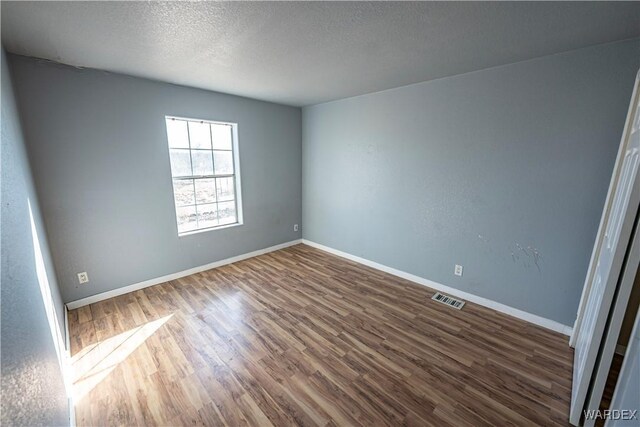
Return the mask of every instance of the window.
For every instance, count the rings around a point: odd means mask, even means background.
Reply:
[[[237,124],[170,117],[166,117],[166,122],[178,231],[178,235],[241,223],[240,186],[237,151]]]

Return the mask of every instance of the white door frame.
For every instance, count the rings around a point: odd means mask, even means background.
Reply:
[[[634,117],[635,108],[638,104],[640,74],[640,70],[637,74],[634,86],[619,148],[603,210],[587,273],[583,288],[576,319],[572,332],[570,336],[569,345],[574,348],[577,340],[578,331],[580,330],[586,304],[590,292],[595,270],[600,253],[606,225],[608,221],[613,197],[616,191],[620,177],[621,165],[627,146],[631,129],[631,124]]]
[[[637,380],[638,376],[633,375],[634,370],[637,370],[640,363],[640,310],[636,316],[633,329],[620,372],[611,403],[610,409],[625,410],[636,410],[640,409],[640,402],[632,401],[635,397],[633,387],[637,387]],[[605,427],[610,427],[616,425],[637,426],[637,417],[635,422],[631,420],[628,421],[607,419],[605,423]],[[634,407],[624,407],[625,402],[631,400]],[[631,396],[624,396],[627,394]]]
[[[606,382],[608,378],[612,360],[616,349],[621,327],[628,305],[630,296],[634,283],[640,261],[640,228],[639,219],[636,219],[636,227],[633,238],[622,275],[618,288],[618,293],[616,298],[606,334],[605,340],[600,357],[600,361],[595,371],[595,375],[588,402],[584,409],[589,410],[597,410],[599,408]],[[595,419],[585,420],[584,427],[590,427],[595,425]]]
[[[631,119],[624,132],[625,138],[622,145],[624,149],[620,169],[620,182],[616,184],[616,191],[612,193],[610,213],[604,225],[605,231],[602,242],[602,247],[595,261],[596,266],[593,273],[593,284],[586,299],[582,315],[583,320],[578,331],[574,361],[571,405],[569,418],[571,425],[579,425],[583,408],[586,403],[587,395],[592,385],[599,353],[603,342],[607,323],[622,270],[624,260],[631,245],[632,235],[640,203],[640,127],[640,99],[636,90],[629,110]],[[636,79],[637,87],[640,79]]]

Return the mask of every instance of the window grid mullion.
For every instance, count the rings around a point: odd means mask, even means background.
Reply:
[[[195,184],[195,178],[193,178],[192,183],[194,199],[194,204],[196,224],[196,229],[200,229],[199,224],[198,211],[196,191]],[[192,154],[193,152],[191,148],[190,135],[189,123],[187,120],[187,130],[189,149],[189,153],[191,169],[192,176],[194,175],[193,164]]]
[[[194,203],[195,204],[177,205],[176,206],[177,208],[194,207],[197,205]],[[198,203],[198,206],[206,205],[210,204],[214,204],[217,202],[209,202],[207,203]],[[222,201],[223,203],[226,202],[231,202],[236,201],[233,199],[229,199],[231,200],[226,200]]]
[[[215,200],[216,212],[216,216],[217,224],[219,225],[220,218],[219,213],[218,197],[217,184],[217,178],[213,177],[214,184]],[[214,175],[216,174],[215,164],[215,160],[213,146],[213,138],[212,133],[211,124],[209,124],[210,131],[211,145],[212,149],[211,151],[212,163]]]
[[[193,151],[220,151],[227,152],[234,151],[231,149],[224,149],[214,148],[192,148]]]
[[[234,176],[234,174],[221,174],[219,175],[194,175],[188,176],[172,177],[173,179],[178,180],[202,179],[221,178],[235,177]]]
[[[229,132],[232,132],[231,147],[232,160],[233,170],[233,197],[235,213],[236,221],[238,220],[238,215],[237,194],[237,182],[235,177],[236,169],[236,159],[234,151],[235,146],[234,144],[233,131],[232,127]]]

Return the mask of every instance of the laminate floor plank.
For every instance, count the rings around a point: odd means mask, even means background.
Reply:
[[[411,426],[568,425],[573,352],[565,336],[469,302],[459,311],[430,300],[434,290],[304,245],[295,246],[172,281],[69,311],[69,321],[76,421],[79,426],[114,425],[285,426],[345,426],[400,425]]]

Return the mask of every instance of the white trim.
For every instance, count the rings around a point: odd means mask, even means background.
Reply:
[[[66,304],[67,308],[71,310],[121,295],[180,278],[236,262],[286,248],[287,247],[302,243],[302,239],[295,240],[236,256],[186,270],[141,282],[98,294],[70,302]]]
[[[626,409],[624,404],[627,398],[633,402],[633,395],[635,387],[632,373],[637,368],[640,357],[640,351],[639,347],[640,343],[638,339],[640,332],[640,310],[636,315],[633,328],[628,343],[628,355],[626,352],[622,363],[614,391],[609,408],[612,409]],[[605,427],[609,427],[613,425],[621,425],[624,423],[614,422],[609,418],[605,423]],[[633,405],[630,409],[637,409],[639,406]]]
[[[594,273],[596,268],[605,231],[605,227],[608,222],[614,195],[617,189],[618,183],[620,177],[621,169],[634,116],[634,102],[637,102],[640,78],[640,70],[637,71],[636,77],[629,108],[622,134],[621,140],[604,206],[599,225],[598,231],[592,252],[588,269],[583,288],[574,326],[570,338],[570,346],[575,347],[576,342],[591,288]]]
[[[623,345],[619,344],[617,344],[615,350],[615,354],[623,356],[627,353],[626,352],[627,347]]]
[[[240,222],[234,222],[236,223],[215,226],[206,228],[202,228],[184,232],[178,234],[178,239],[196,234],[225,229],[235,227],[239,227],[245,225]]]
[[[610,373],[614,353],[625,356],[626,347],[618,344],[622,324],[629,305],[629,300],[640,261],[640,230],[636,229],[627,252],[624,269],[621,273],[617,283],[616,295],[612,305],[600,346],[599,356],[597,360],[591,376],[589,396],[581,410],[595,410],[599,408]],[[595,418],[584,421],[584,427],[595,427]]]
[[[73,398],[71,379],[71,370],[70,337],[70,333],[68,315],[68,309],[65,305],[64,310],[65,343],[64,359],[65,357],[65,368],[63,372],[65,386],[67,393],[69,416],[69,423],[70,427],[76,427],[75,405]]]
[[[416,283],[463,299],[498,311],[526,321],[531,323],[563,334],[569,336],[572,331],[571,327],[549,319],[520,310],[492,300],[471,294],[391,267],[390,267],[311,241],[302,238],[302,243],[373,268]]]
[[[172,147],[169,138],[169,133],[168,122],[177,120],[187,123],[187,132],[190,155],[194,149],[191,144],[191,138],[188,123],[206,123],[210,125],[223,125],[231,127],[232,137],[232,147],[231,151],[234,168],[232,174],[216,174],[214,169],[209,175],[192,175],[182,176],[174,177],[172,172],[172,180],[179,179],[210,178],[214,179],[223,178],[233,178],[234,186],[234,199],[228,202],[234,201],[236,209],[236,222],[229,224],[217,225],[209,227],[198,228],[180,233],[177,215],[178,206],[176,204],[176,224],[178,228],[178,236],[181,237],[191,235],[197,233],[218,230],[235,226],[239,226],[243,225],[242,195],[241,190],[239,153],[238,140],[238,122],[227,122],[211,120],[189,118],[167,115],[165,118],[165,126],[167,138],[167,145],[170,155]],[[210,151],[213,157],[217,150],[212,144],[210,149],[201,149],[204,151]],[[195,205],[197,211],[198,201],[194,200]],[[216,200],[216,207],[219,202]],[[216,158],[212,158],[214,163]],[[172,191],[176,191],[174,186]]]
[[[67,303],[66,307],[70,310],[74,309],[148,287],[194,274],[264,254],[302,243],[396,276],[436,290],[440,291],[521,319],[537,325],[570,336],[572,328],[555,321],[548,319],[508,306],[498,302],[474,295],[409,273],[390,267],[305,239],[298,239],[292,241],[244,254],[211,263],[168,275],[130,285]]]
[[[65,338],[65,352],[68,356],[70,353],[70,333],[68,315],[68,310],[67,306],[64,306],[64,316]]]

